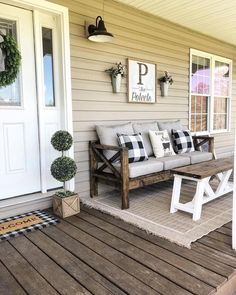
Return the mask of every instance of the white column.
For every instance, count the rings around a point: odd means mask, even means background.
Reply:
[[[233,172],[234,179],[233,196],[233,206],[232,223],[232,247],[235,251],[236,249],[236,168],[235,170],[236,166],[236,123],[235,125],[235,132],[234,137],[235,135],[234,146],[234,174]]]

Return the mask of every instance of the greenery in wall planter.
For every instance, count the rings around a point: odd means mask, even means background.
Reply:
[[[116,65],[104,71],[110,74],[112,86],[113,87],[113,91],[114,93],[118,93],[120,92],[121,82],[122,78],[126,77],[126,66],[119,62],[120,63],[116,63]]]
[[[61,130],[59,130],[52,136],[51,141],[52,146],[58,151],[63,152],[61,156],[54,160],[51,166],[51,173],[54,178],[59,181],[63,183],[63,190],[56,192],[53,198],[53,209],[55,214],[63,218],[79,213],[80,209],[79,197],[76,193],[66,190],[66,182],[72,179],[76,175],[77,167],[75,161],[71,158],[64,155],[65,151],[68,151],[71,147],[73,143],[73,139],[69,132]]]
[[[161,92],[161,96],[168,96],[168,93],[169,85],[172,85],[174,82],[172,77],[166,70],[164,73],[164,76],[161,76],[159,79]]]

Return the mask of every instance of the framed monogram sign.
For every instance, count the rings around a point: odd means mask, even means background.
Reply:
[[[137,103],[156,103],[156,64],[140,61],[128,59],[128,102]]]

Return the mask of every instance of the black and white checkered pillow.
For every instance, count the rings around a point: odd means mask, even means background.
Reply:
[[[173,128],[172,133],[175,151],[177,154],[181,154],[191,152],[195,150],[194,147],[192,138],[191,133],[189,130],[174,130]]]
[[[147,160],[148,160],[148,157],[146,152],[144,146],[143,140],[141,134],[126,135],[124,134],[117,134],[118,138],[118,141],[121,146],[129,148],[128,149],[128,153],[129,163],[142,161]]]

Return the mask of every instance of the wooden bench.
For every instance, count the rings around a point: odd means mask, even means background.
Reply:
[[[91,141],[89,144],[90,166],[90,195],[92,198],[98,195],[98,181],[103,182],[110,185],[114,185],[121,190],[121,208],[125,209],[129,208],[129,191],[138,188],[148,185],[167,180],[171,179],[173,177],[173,173],[169,170],[162,171],[133,178],[129,177],[128,149],[123,147],[102,145],[97,142]],[[214,137],[202,136],[193,136],[193,140],[195,148],[198,152],[203,144],[208,143],[208,151],[214,154]],[[106,158],[102,152],[106,150],[110,150],[116,152],[114,156],[110,159]],[[114,167],[113,163],[119,159],[121,165],[119,171]],[[109,168],[110,172],[107,172],[107,168]]]
[[[173,188],[171,205],[170,212],[173,213],[180,210],[193,214],[193,220],[195,221],[201,218],[202,205],[219,197],[225,194],[233,191],[233,185],[229,181],[233,168],[233,158],[221,158],[223,159],[212,160],[210,161],[183,167],[172,169],[172,173],[174,174],[174,183]],[[180,198],[181,186],[183,178],[184,179],[197,182],[196,192],[194,196],[192,201],[184,204],[180,202]],[[209,182],[212,176],[217,175],[219,182],[217,189],[214,192]]]

